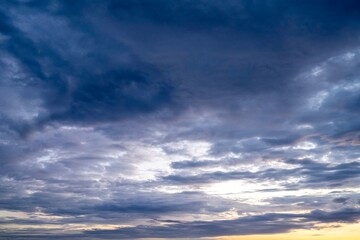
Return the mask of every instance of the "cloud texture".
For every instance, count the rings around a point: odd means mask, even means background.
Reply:
[[[314,229],[327,224],[356,223],[360,217],[360,120],[360,44],[360,5],[358,1],[267,1],[180,1],[166,0],[46,1],[21,0],[0,2],[0,239],[83,239],[196,238],[237,235],[282,233],[300,229]]]

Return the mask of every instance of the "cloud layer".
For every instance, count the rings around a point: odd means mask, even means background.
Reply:
[[[360,123],[360,81],[358,76],[360,60],[359,36],[360,20],[358,1],[294,1],[291,5],[286,1],[126,1],[24,1],[0,2],[0,238],[23,239],[88,239],[193,238],[238,235],[283,233],[299,229],[314,229],[329,224],[358,222],[360,202]]]

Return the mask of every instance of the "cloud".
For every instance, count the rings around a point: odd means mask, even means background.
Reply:
[[[110,230],[87,232],[88,234],[96,236],[96,235],[104,237],[108,236],[130,238],[147,238],[151,237],[164,238],[192,238],[227,235],[244,235],[255,234],[278,233],[287,232],[292,229],[299,229],[313,227],[317,223],[346,222],[356,222],[359,218],[359,211],[356,209],[340,209],[342,210],[331,212],[325,212],[318,209],[306,214],[268,214],[253,216],[239,218],[239,219],[223,221],[201,222],[176,223],[163,226],[140,226],[133,228],[126,228],[115,230]]]
[[[102,239],[123,238],[133,239],[142,238],[194,238],[214,236],[221,236],[226,234],[235,235],[265,234],[272,233],[282,233],[287,232],[293,229],[307,229],[315,226],[320,223],[345,222],[354,222],[358,220],[360,215],[357,209],[345,208],[337,211],[329,212],[318,210],[303,214],[275,213],[270,213],[262,215],[249,216],[231,220],[206,221],[202,221],[171,223],[161,226],[147,226],[143,225],[135,227],[126,227],[114,230],[100,230],[86,231],[82,234],[70,235],[57,235],[51,236],[59,239],[70,238],[84,238],[89,237]],[[32,236],[36,238],[45,238],[51,235],[39,235]],[[14,235],[15,239],[22,239],[22,236]]]
[[[357,162],[344,163],[336,165],[327,164],[321,163],[307,159],[303,160],[290,159],[285,162],[289,164],[300,165],[300,167],[291,168],[289,169],[271,168],[264,170],[255,172],[247,171],[234,171],[226,172],[220,171],[194,175],[170,175],[163,177],[164,180],[174,184],[203,184],[220,181],[239,180],[266,180],[266,179],[287,181],[286,180],[291,177],[303,177],[291,185],[293,186],[297,185],[302,186],[309,186],[313,184],[327,184],[326,186],[330,187],[334,183],[341,185],[346,183],[347,180],[356,179],[360,176],[360,164]]]
[[[140,1],[36,1],[0,2],[0,221],[4,226],[1,238],[45,239],[49,238],[68,239],[156,238],[207,237],[242,234],[268,234],[315,227],[317,223],[349,223],[358,221],[357,203],[360,169],[358,148],[360,144],[359,105],[359,73],[360,54],[358,36],[360,25],[357,1],[294,1],[291,5],[284,1],[176,1],[170,0]],[[293,213],[301,209],[309,213]],[[10,229],[14,223],[18,229]]]
[[[221,164],[221,162],[219,161],[206,160],[200,161],[184,160],[186,161],[173,162],[171,163],[171,167],[175,169],[195,168],[203,167],[214,166]]]
[[[164,106],[172,102],[172,86],[161,71],[153,65],[144,62],[134,55],[131,50],[123,44],[109,41],[102,42],[99,35],[91,31],[82,31],[70,25],[69,21],[60,17],[22,6],[5,17],[3,33],[6,37],[4,41],[4,50],[16,60],[20,72],[25,77],[18,79],[18,85],[24,85],[37,93],[38,105],[43,111],[37,114],[35,118],[22,124],[28,127],[23,127],[24,135],[32,126],[36,128],[54,122],[65,122],[73,124],[92,122],[104,122],[113,121],[160,110]],[[51,27],[71,36],[64,47],[61,39],[63,36],[51,31]],[[33,27],[41,21],[47,21],[48,25],[38,29]],[[108,48],[111,48],[114,55],[109,55]],[[87,43],[83,43],[84,39],[88,39]],[[26,20],[26,16],[31,16]]]
[[[341,197],[333,199],[333,202],[337,203],[346,204],[346,202],[350,199],[345,197],[344,197]]]

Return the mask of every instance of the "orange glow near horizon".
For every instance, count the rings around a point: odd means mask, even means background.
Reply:
[[[287,233],[275,234],[253,235],[233,236],[225,236],[216,238],[219,240],[302,240],[306,239],[307,240],[336,240],[334,239],[341,240],[360,240],[360,222],[355,224],[343,224],[338,227],[329,227],[320,229],[302,230],[295,230],[291,232]]]

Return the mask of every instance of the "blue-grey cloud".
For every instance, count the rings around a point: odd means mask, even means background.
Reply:
[[[163,179],[172,183],[181,184],[202,184],[220,181],[239,180],[245,179],[260,180],[268,179],[273,180],[285,180],[291,177],[302,177],[305,179],[299,179],[298,184],[303,187],[307,185],[318,184],[325,184],[329,187],[334,183],[340,184],[345,184],[348,180],[360,178],[360,166],[359,162],[344,163],[332,166],[333,165],[321,163],[307,159],[303,160],[290,159],[285,162],[294,165],[301,165],[298,167],[287,169],[280,169],[272,168],[256,172],[246,171],[232,171],[226,172],[220,171],[194,175],[169,175],[164,177]],[[291,186],[295,186],[294,182]]]
[[[255,216],[245,217],[234,220],[222,221],[180,223],[170,224],[166,226],[153,227],[147,226],[141,226],[133,228],[125,228],[117,230],[107,231],[108,230],[87,232],[91,234],[103,236],[109,235],[113,237],[128,238],[147,238],[151,237],[166,238],[195,238],[209,236],[222,236],[225,232],[234,235],[260,234],[273,233],[277,233],[286,232],[294,228],[298,229],[311,227],[315,223],[348,222],[356,222],[359,218],[359,211],[356,209],[347,208],[332,212],[326,212],[319,210],[315,210],[307,214],[268,214]]]
[[[224,235],[274,233],[313,227],[318,223],[358,222],[358,188],[360,177],[359,73],[360,55],[358,35],[360,28],[359,2],[350,0],[340,1],[256,1],[188,1],[166,0],[46,1],[21,0],[0,2],[0,205],[2,229],[1,238],[21,239],[86,239],[210,237]],[[116,230],[100,230],[98,226],[105,226]],[[308,211],[303,214],[293,213],[299,210]],[[19,229],[9,229],[14,223]]]

